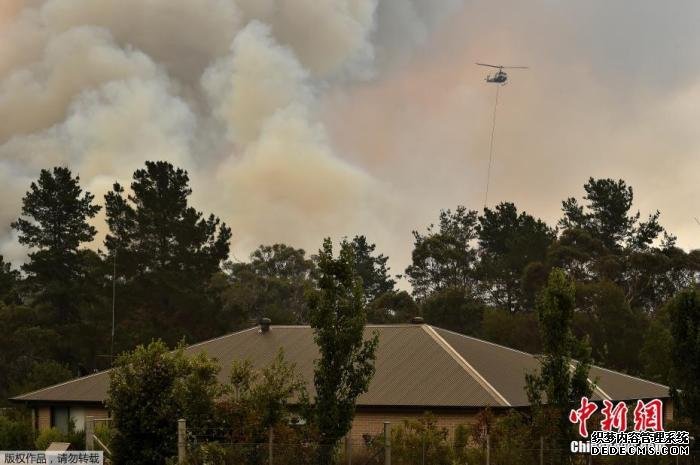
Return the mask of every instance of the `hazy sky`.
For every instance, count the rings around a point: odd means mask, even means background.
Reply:
[[[412,229],[422,229],[436,218],[439,210],[462,204],[475,209],[482,208],[495,87],[482,81],[488,70],[474,65],[475,61],[531,66],[528,71],[512,71],[510,84],[501,88],[489,204],[510,200],[520,208],[555,223],[564,197],[580,194],[588,176],[623,178],[635,188],[636,206],[645,215],[659,208],[662,222],[686,248],[700,247],[698,170],[700,162],[700,3],[695,1],[592,1],[324,0],[0,0],[0,252],[18,262],[24,253],[9,231],[8,223],[18,215],[21,196],[41,168],[67,163],[99,199],[115,179],[124,182],[148,159],[166,159],[191,171],[195,207],[219,215],[234,228],[234,257],[244,259],[257,244],[284,241],[314,252],[323,237],[364,234],[391,258],[392,271],[401,273],[410,260]]]

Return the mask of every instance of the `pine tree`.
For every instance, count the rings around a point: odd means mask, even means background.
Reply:
[[[396,283],[389,275],[389,269],[387,265],[388,258],[382,254],[374,256],[376,245],[368,242],[364,235],[357,235],[350,241],[343,242],[354,250],[356,272],[362,281],[366,302],[371,302],[383,294],[389,292],[393,291]]]
[[[70,169],[63,167],[55,167],[51,170],[42,170],[37,182],[32,182],[28,191],[22,201],[22,216],[10,225],[19,232],[19,242],[28,246],[34,251],[29,254],[29,261],[23,267],[34,295],[33,301],[37,304],[43,304],[47,306],[49,321],[57,323],[66,323],[75,321],[79,318],[76,294],[79,290],[83,269],[79,247],[83,243],[92,241],[97,231],[89,222],[99,211],[102,207],[93,204],[94,195],[83,191],[79,184],[80,177],[73,177]]]
[[[213,324],[221,320],[215,317],[221,306],[209,288],[211,277],[220,270],[220,264],[228,257],[231,230],[214,215],[205,216],[187,203],[191,192],[187,172],[163,161],[155,162],[148,161],[145,168],[134,172],[130,195],[118,182],[105,197],[108,227],[110,231],[105,240],[109,263],[116,263],[116,272],[118,279],[117,304],[121,330],[120,346],[147,341],[157,336],[172,344],[186,336],[191,340],[210,337],[221,332],[225,328]]]

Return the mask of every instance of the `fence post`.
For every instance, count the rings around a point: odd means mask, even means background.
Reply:
[[[385,443],[384,441],[385,457],[385,465],[391,465],[391,425],[389,421],[384,421],[384,437]]]
[[[273,441],[274,435],[273,428],[269,427],[268,449],[268,465],[273,465]]]
[[[540,448],[539,459],[540,465],[544,465],[544,437],[542,436],[540,436]]]
[[[347,465],[352,465],[352,445],[351,434],[349,431],[345,438],[345,449],[346,459]]]
[[[178,427],[177,431],[178,437],[177,446],[178,444],[178,464],[184,464],[186,459],[186,419],[178,419]]]
[[[486,436],[486,465],[490,465],[490,434],[487,429]]]
[[[94,450],[94,438],[95,422],[93,416],[86,416],[85,421],[85,428],[84,426],[85,434],[85,448],[90,451]]]

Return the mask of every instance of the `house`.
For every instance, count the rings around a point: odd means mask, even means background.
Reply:
[[[366,334],[377,333],[379,337],[375,375],[367,392],[359,397],[352,435],[357,437],[381,432],[385,420],[393,422],[420,416],[429,411],[435,415],[438,425],[452,430],[456,425],[471,422],[478,411],[488,407],[494,410],[529,407],[525,387],[525,373],[537,371],[539,362],[534,355],[418,322],[414,324],[390,325],[367,325]],[[273,360],[279,348],[283,348],[286,359],[296,364],[297,369],[306,381],[309,391],[313,395],[313,370],[318,351],[313,339],[313,330],[308,326],[273,326],[265,325],[251,328],[190,346],[184,350],[190,354],[204,352],[218,360],[222,367],[219,378],[222,382],[228,379],[232,360],[248,359],[257,367],[265,366]],[[104,402],[108,393],[109,371],[104,371],[19,396],[10,400],[28,405],[33,411],[34,425],[39,430],[55,426],[65,429],[71,417],[79,430],[83,426],[86,416],[108,417]],[[596,383],[593,400],[631,401],[656,398],[669,400],[669,387],[595,366],[590,369],[590,379]],[[665,417],[668,421],[673,415],[671,402],[665,402]]]

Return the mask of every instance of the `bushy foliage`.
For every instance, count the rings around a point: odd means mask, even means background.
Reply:
[[[310,463],[315,456],[318,438],[314,425],[308,422],[313,420],[305,384],[296,371],[296,367],[285,360],[282,350],[268,366],[256,370],[249,361],[233,361],[229,382],[224,387],[223,395],[216,404],[213,420],[207,430],[193,433],[195,443],[190,451],[191,463],[245,463],[253,465],[267,463],[268,443],[272,435],[275,463],[283,464]]]
[[[234,326],[238,324],[243,325],[251,321],[258,321],[263,317],[269,318],[276,324],[296,324],[307,322],[309,313],[306,295],[313,286],[312,273],[314,269],[313,261],[307,258],[305,251],[282,244],[275,244],[270,246],[261,245],[251,254],[249,263],[229,263],[225,265],[227,284],[221,288],[221,296],[225,315]]]
[[[468,210],[461,205],[454,212],[450,210],[441,210],[439,217],[439,222],[437,226],[431,224],[427,229],[427,234],[422,234],[417,231],[413,231],[414,239],[414,249],[412,253],[412,263],[406,270],[406,274],[416,296],[421,298],[446,288],[461,288],[471,292],[476,284],[474,272],[477,262],[477,251],[473,246],[473,242],[477,237],[478,216],[476,211]]]
[[[421,463],[439,465],[452,465],[454,452],[450,445],[448,438],[448,430],[437,426],[436,418],[429,413],[417,420],[404,420],[402,424],[393,427],[391,431],[392,463],[399,465],[409,465]]]
[[[588,373],[590,366],[590,350],[585,343],[575,338],[572,329],[575,301],[575,289],[573,281],[561,270],[555,268],[550,275],[547,285],[543,290],[538,300],[537,311],[540,324],[543,353],[539,361],[539,372],[526,374],[527,393],[535,419],[535,424],[538,431],[549,440],[552,449],[563,448],[573,439],[573,430],[569,422],[567,414],[570,408],[583,396],[590,396],[592,389],[588,381]]]
[[[422,303],[423,315],[427,323],[432,324],[461,333],[474,336],[479,333],[485,307],[483,303],[468,294],[464,288],[450,287],[435,292],[425,299]]]
[[[311,326],[314,332],[314,340],[319,349],[320,357],[315,363],[314,380],[316,395],[314,402],[316,412],[315,416],[323,446],[333,446],[349,431],[354,416],[356,398],[367,390],[375,369],[374,363],[378,339],[376,334],[365,337],[366,312],[362,284],[356,273],[354,251],[346,244],[341,245],[339,256],[334,258],[331,240],[326,238],[318,257],[318,291],[310,296]],[[321,449],[319,457],[319,465],[327,465],[332,460],[327,449]]]
[[[176,452],[176,440],[177,422],[178,418],[186,418],[192,431],[201,431],[207,427],[214,414],[214,404],[222,389],[215,378],[219,371],[219,366],[203,354],[187,358],[181,348],[171,353],[165,344],[159,341],[155,341],[147,346],[139,346],[132,352],[121,355],[117,360],[115,368],[110,372],[110,384],[107,405],[111,412],[115,431],[113,439],[113,460],[116,465],[162,463]],[[133,450],[140,450],[138,455],[132,454]]]
[[[34,447],[38,450],[46,450],[51,443],[58,442],[70,443],[73,450],[85,450],[85,433],[81,430],[76,430],[73,423],[71,421],[68,431],[64,432],[54,427],[41,431],[35,440]]]
[[[671,324],[671,333],[673,340],[671,347],[671,355],[672,359],[671,372],[672,388],[680,416],[690,419],[694,425],[694,430],[700,431],[700,368],[700,291],[693,288],[678,294],[668,305],[667,310]]]
[[[34,434],[30,419],[26,412],[15,412],[12,414],[0,414],[0,450],[26,450],[31,449],[34,443]]]

